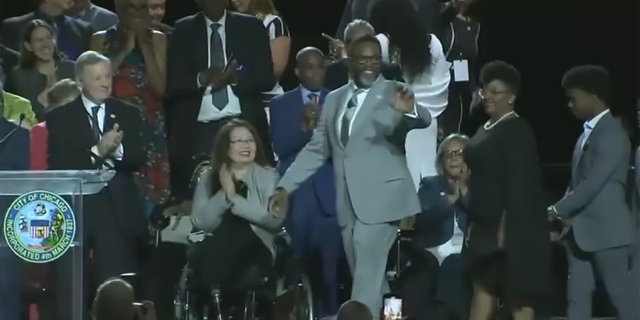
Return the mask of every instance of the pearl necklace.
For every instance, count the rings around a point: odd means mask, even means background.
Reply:
[[[514,112],[516,111],[513,111],[509,112],[504,115],[496,121],[494,123],[490,123],[490,121],[487,121],[484,125],[484,129],[486,130],[490,130],[497,125],[497,124],[513,115],[516,117],[518,117],[518,115]]]

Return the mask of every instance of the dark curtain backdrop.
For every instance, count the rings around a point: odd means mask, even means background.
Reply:
[[[542,160],[547,163],[568,163],[577,137],[582,130],[581,123],[575,120],[567,107],[567,101],[560,86],[561,75],[572,66],[583,64],[600,64],[610,69],[616,81],[616,100],[612,108],[615,114],[623,115],[636,131],[634,141],[637,141],[636,107],[640,85],[638,78],[639,67],[639,2],[635,0],[594,0],[590,1],[556,0],[479,0],[477,16],[483,23],[480,42],[482,61],[500,59],[514,64],[521,72],[523,79],[523,91],[517,102],[517,111],[531,122],[537,135]],[[345,4],[346,0],[273,0],[290,29],[293,40],[291,58],[301,47],[314,46],[326,51],[328,43],[319,36],[322,32],[334,34]],[[170,23],[182,17],[198,12],[194,0],[169,0],[166,22]],[[30,4],[36,0],[0,0],[0,15],[4,18],[24,14],[33,9]],[[297,85],[291,68],[283,80],[286,89]],[[95,0],[96,4],[113,10],[113,0]]]

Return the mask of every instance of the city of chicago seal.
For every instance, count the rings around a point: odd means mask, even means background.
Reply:
[[[13,202],[6,215],[3,226],[3,230],[6,242],[13,252],[23,260],[34,263],[46,263],[56,260],[66,252],[73,243],[76,230],[76,221],[71,207],[63,198],[51,192],[39,190],[30,192],[22,195]]]

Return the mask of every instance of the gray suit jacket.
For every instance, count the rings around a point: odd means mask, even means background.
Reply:
[[[32,108],[38,121],[45,121],[44,107],[38,100],[38,96],[45,90],[47,83],[47,77],[35,69],[24,69],[20,68],[15,69],[9,74],[7,86],[9,91],[27,99],[31,102]],[[75,74],[74,69],[76,64],[70,60],[63,59],[57,66],[56,77],[58,80],[69,79],[75,79]]]
[[[337,132],[340,115],[354,92],[354,85],[350,83],[328,94],[324,102],[322,115],[310,141],[306,145],[286,172],[279,185],[289,192],[293,192],[296,188],[320,168],[330,157],[333,161],[337,195],[337,211],[338,221],[341,226],[346,225],[352,210],[359,220],[367,224],[376,224],[394,221],[417,214],[420,210],[420,206],[413,182],[407,167],[404,151],[404,137],[410,129],[429,126],[432,117],[424,107],[416,106],[418,118],[411,118],[391,108],[390,104],[395,93],[396,83],[379,77],[369,91],[353,123],[348,144],[343,146]]]
[[[572,175],[569,192],[554,206],[559,215],[571,219],[575,239],[579,247],[584,251],[591,252],[626,245],[631,242],[631,214],[625,200],[625,188],[631,147],[625,131],[620,123],[608,112],[596,124],[584,145],[581,155],[577,151],[574,156],[572,167]]]
[[[227,199],[222,189],[211,197],[211,170],[205,170],[198,181],[193,198],[192,222],[196,228],[209,232],[215,230],[219,225],[225,212],[230,209],[232,213],[250,222],[252,229],[263,242],[275,258],[274,238],[280,231],[286,217],[284,215],[276,217],[268,212],[269,197],[274,193],[279,176],[275,169],[262,167],[254,163],[242,180],[248,185],[247,199],[237,195],[232,199]]]

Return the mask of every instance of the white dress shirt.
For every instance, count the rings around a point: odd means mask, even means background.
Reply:
[[[82,94],[81,99],[87,113],[87,118],[89,122],[90,126],[92,126],[92,107],[96,106],[100,107],[97,114],[98,125],[101,133],[101,138],[104,134],[105,130],[104,124],[105,126],[105,103],[98,105],[91,101]],[[122,142],[119,146],[111,155],[115,160],[122,161],[124,154],[124,148]],[[99,155],[97,144],[90,149],[95,155]],[[113,159],[104,159],[109,165],[114,166]],[[92,163],[95,163],[95,158],[91,157]],[[106,131],[113,129],[111,128],[107,128]]]
[[[458,224],[458,218],[454,219],[453,234],[451,238],[445,243],[439,246],[432,248],[426,249],[433,254],[437,259],[440,265],[449,255],[455,254],[460,254],[464,243],[464,233],[461,229]]]
[[[238,97],[234,93],[230,85],[226,87],[228,98],[228,103],[221,111],[213,104],[213,100],[211,86],[207,86],[204,92],[198,117],[198,122],[207,122],[216,121],[231,116],[237,115],[241,113],[240,102]],[[217,31],[221,38],[224,53],[225,63],[228,63],[226,51],[226,11],[217,23],[220,24]],[[207,47],[208,53],[207,66],[211,66],[211,58],[212,54],[211,49],[211,37],[213,32],[211,26],[215,23],[205,16],[207,35]],[[198,77],[197,81],[199,86],[201,85]]]
[[[610,112],[609,108],[594,117],[590,120],[584,123],[583,128],[584,128],[582,141],[581,142],[581,149],[584,149],[584,146],[588,140],[591,133],[597,124],[603,116]]]

